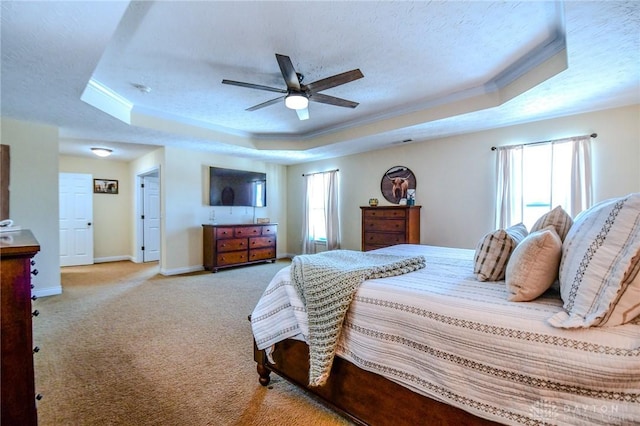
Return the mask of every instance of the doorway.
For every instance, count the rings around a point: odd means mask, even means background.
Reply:
[[[159,169],[155,169],[137,176],[139,190],[137,195],[139,208],[138,221],[138,258],[143,262],[160,261],[161,221],[160,188],[160,174]]]
[[[93,186],[91,174],[71,173],[59,173],[59,220],[60,242],[60,266],[67,266],[88,265],[94,263],[93,218]]]

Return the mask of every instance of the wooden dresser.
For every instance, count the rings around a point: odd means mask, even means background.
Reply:
[[[215,272],[220,268],[248,264],[257,262],[276,261],[277,224],[269,224],[203,225],[203,264],[205,269]]]
[[[38,349],[33,347],[32,334],[32,316],[37,315],[37,310],[32,313],[31,260],[40,249],[39,244],[30,231],[24,230],[14,232],[0,233],[1,319],[1,425],[19,425],[24,426],[37,424],[36,399],[35,391],[33,354]]]
[[[420,244],[420,210],[421,206],[380,206],[374,207],[362,206],[362,251],[367,251],[388,246],[405,243],[410,244]]]

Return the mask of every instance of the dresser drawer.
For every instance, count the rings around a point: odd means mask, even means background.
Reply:
[[[394,233],[365,232],[364,237],[364,245],[377,245],[386,246],[398,244],[402,244],[406,242],[405,234],[401,233],[400,234]]]
[[[277,225],[269,225],[267,226],[263,226],[262,229],[262,235],[275,235],[277,232]]]
[[[247,255],[248,251],[240,251],[225,253],[221,253],[217,255],[217,266],[221,266],[237,264],[244,263],[248,261],[248,257]]]
[[[393,219],[379,220],[370,220],[365,223],[364,228],[365,232],[370,231],[393,232],[404,233],[406,225],[406,221],[402,219]]]
[[[363,211],[364,218],[367,219],[382,218],[380,219],[406,218],[406,209],[379,209],[374,208]]]
[[[249,245],[250,248],[255,248],[270,247],[274,246],[276,241],[275,236],[267,236],[263,237],[256,237],[250,238]]]
[[[219,228],[215,228],[215,235],[216,239],[229,238],[233,238],[234,236],[234,228],[232,227],[217,227]]]
[[[217,241],[216,246],[218,252],[225,252],[242,250],[246,250],[248,247],[248,238],[234,238],[232,239],[226,239]]]
[[[271,259],[275,258],[275,250],[274,246],[269,248],[263,248],[250,250],[249,255],[249,261],[255,261],[260,260]]]
[[[244,237],[257,236],[261,235],[262,231],[262,227],[260,226],[256,226],[254,227],[239,227],[235,228],[234,235],[234,237]]]

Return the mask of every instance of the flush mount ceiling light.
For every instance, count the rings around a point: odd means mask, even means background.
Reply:
[[[131,83],[132,86],[138,90],[143,93],[149,93],[151,92],[151,88],[150,87],[143,84],[137,83]]]
[[[309,101],[307,97],[301,94],[292,93],[285,97],[285,103],[286,107],[290,109],[297,110],[306,109],[308,105]]]
[[[91,150],[94,154],[100,157],[106,157],[112,154],[112,150],[107,148],[102,148],[95,147],[91,148]]]

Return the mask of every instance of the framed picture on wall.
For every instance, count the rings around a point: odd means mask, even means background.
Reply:
[[[107,194],[118,194],[118,180],[106,179],[93,179],[94,193]]]
[[[386,200],[394,204],[399,204],[406,205],[409,195],[415,196],[416,182],[416,178],[411,170],[404,166],[394,166],[385,172],[381,180],[381,191]]]

